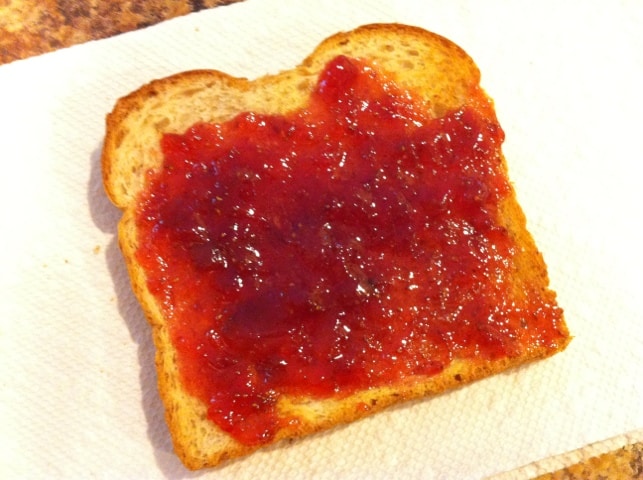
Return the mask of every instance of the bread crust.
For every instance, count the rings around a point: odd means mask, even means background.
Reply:
[[[325,40],[298,66],[290,70],[252,80],[237,78],[215,70],[190,71],[153,81],[120,100],[106,119],[107,129],[102,156],[103,178],[106,191],[113,203],[124,211],[119,227],[119,241],[134,289],[153,331],[160,393],[166,408],[166,417],[177,454],[188,468],[196,469],[218,465],[225,460],[244,455],[258,448],[243,445],[220,430],[206,418],[206,406],[183,390],[179,376],[176,355],[159,305],[147,288],[145,272],[135,259],[137,236],[135,217],[136,198],[145,187],[146,172],[157,170],[163,161],[159,143],[162,133],[181,133],[198,121],[222,122],[243,111],[271,114],[283,114],[304,106],[315,83],[317,75],[329,60],[340,54],[367,59],[393,76],[396,82],[420,95],[431,107],[431,114],[437,117],[449,111],[480,100],[480,73],[471,58],[460,48],[445,38],[418,28],[395,24],[373,24],[335,35]],[[291,424],[278,431],[274,441],[305,435],[357,419],[406,400],[434,395],[473,381],[562,351],[570,340],[565,324],[561,321],[558,327],[563,335],[555,347],[534,346],[518,357],[476,362],[455,360],[440,374],[430,377],[411,377],[395,385],[369,389],[341,398],[318,400],[307,398],[282,398],[277,408],[302,420]],[[519,295],[525,281],[540,287],[544,295],[555,301],[554,293],[548,290],[547,270],[543,259],[526,227],[525,217],[512,193],[501,206],[501,221],[520,247],[516,255],[515,293]],[[475,105],[493,113],[491,100],[483,105]]]

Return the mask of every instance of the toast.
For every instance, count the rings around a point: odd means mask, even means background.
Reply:
[[[518,298],[526,288],[552,306],[557,316],[546,320],[555,334],[550,341],[537,341],[510,355],[482,359],[458,358],[457,354],[436,374],[403,376],[395,381],[332,396],[280,395],[278,400],[279,414],[297,421],[283,422],[268,441],[257,444],[244,443],[223,430],[209,419],[207,405],[186,390],[180,370],[180,363],[169,326],[166,305],[150,290],[148,272],[137,256],[140,245],[137,213],[151,178],[163,169],[164,157],[161,146],[165,134],[182,134],[198,123],[221,124],[244,112],[254,112],[265,115],[281,115],[305,108],[325,66],[339,55],[367,60],[396,84],[420,98],[429,117],[438,119],[449,112],[472,106],[494,120],[493,105],[480,88],[480,74],[472,59],[460,48],[445,38],[418,28],[395,24],[374,24],[337,34],[325,40],[298,66],[290,70],[252,80],[232,77],[219,71],[189,71],[151,82],[118,101],[106,121],[107,127],[102,156],[104,187],[111,201],[124,212],[118,230],[119,243],[125,259],[134,291],[152,328],[155,346],[159,387],[176,453],[190,470],[211,467],[287,438],[299,437],[357,419],[409,399],[434,395],[487,376],[557,353],[565,348],[571,338],[551,290],[544,261],[526,227],[526,221],[511,187],[499,206],[496,221],[516,245],[508,296]],[[500,173],[506,175],[506,162],[501,157]]]

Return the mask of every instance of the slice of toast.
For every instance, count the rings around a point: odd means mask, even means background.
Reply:
[[[217,71],[190,71],[152,82],[118,101],[107,119],[107,130],[102,157],[104,186],[109,197],[124,213],[119,228],[119,241],[130,275],[133,288],[153,329],[159,386],[176,452],[187,467],[193,469],[215,466],[228,459],[247,454],[261,446],[244,444],[223,431],[207,418],[207,405],[187,392],[181,378],[180,365],[161,302],[151,293],[147,281],[147,272],[137,260],[139,245],[136,216],[139,200],[147,187],[150,176],[161,169],[164,161],[160,141],[165,133],[182,133],[198,122],[222,123],[243,112],[282,115],[305,107],[324,67],[338,55],[368,60],[402,88],[407,89],[427,103],[428,115],[435,118],[469,105],[493,113],[493,106],[479,87],[480,74],[472,59],[460,48],[445,38],[418,28],[394,24],[379,24],[366,26],[327,38],[298,66],[290,70],[252,80],[236,78]],[[279,399],[279,411],[299,420],[284,424],[268,443],[305,435],[362,417],[404,400],[435,394],[533,360],[549,356],[565,348],[570,338],[561,314],[550,321],[558,336],[552,341],[529,344],[516,355],[478,360],[454,358],[438,375],[413,376],[391,383],[328,398],[285,396]],[[546,266],[526,228],[525,219],[512,190],[499,207],[498,225],[507,230],[517,246],[510,295],[516,295],[528,288],[555,305],[555,294],[549,290]],[[503,158],[502,171],[507,174]]]

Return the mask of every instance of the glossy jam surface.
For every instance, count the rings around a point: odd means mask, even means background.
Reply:
[[[150,187],[138,210],[139,243],[138,260],[149,270],[148,284],[170,319],[170,331],[178,352],[181,372],[189,390],[207,404],[209,418],[244,444],[254,445],[268,442],[282,423],[297,420],[278,416],[275,405],[282,394],[324,398],[391,383],[411,375],[431,375],[441,372],[454,357],[491,359],[519,354],[528,344],[549,345],[559,337],[555,325],[561,314],[551,298],[528,293],[515,299],[508,291],[516,245],[497,221],[498,203],[511,192],[501,165],[500,147],[504,135],[493,116],[468,107],[435,120],[428,117],[422,104],[366,64],[340,56],[326,66],[306,108],[282,117],[245,113],[223,124],[198,124],[182,135],[166,135],[161,144],[166,157],[163,171],[150,176]]]

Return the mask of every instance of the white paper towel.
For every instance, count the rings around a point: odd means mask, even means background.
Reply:
[[[0,67],[0,220],[2,225],[0,284],[0,478],[57,478],[479,478],[512,469],[610,437],[643,429],[643,331],[640,173],[643,99],[640,86],[643,82],[643,5],[639,2],[465,2],[249,0],[162,23],[153,27]],[[187,473],[173,453],[157,392],[150,332],[131,290],[114,234],[119,213],[103,195],[99,160],[105,117],[117,98],[152,79],[190,68],[214,68],[250,78],[296,65],[324,36],[366,23],[394,21],[417,25],[447,36],[467,50],[482,70],[482,84],[495,100],[498,116],[506,132],[505,155],[530,228],[549,265],[551,281],[575,339],[565,353],[520,370],[496,376],[438,398],[413,402],[348,426],[286,445],[275,446],[219,469],[197,473]]]

